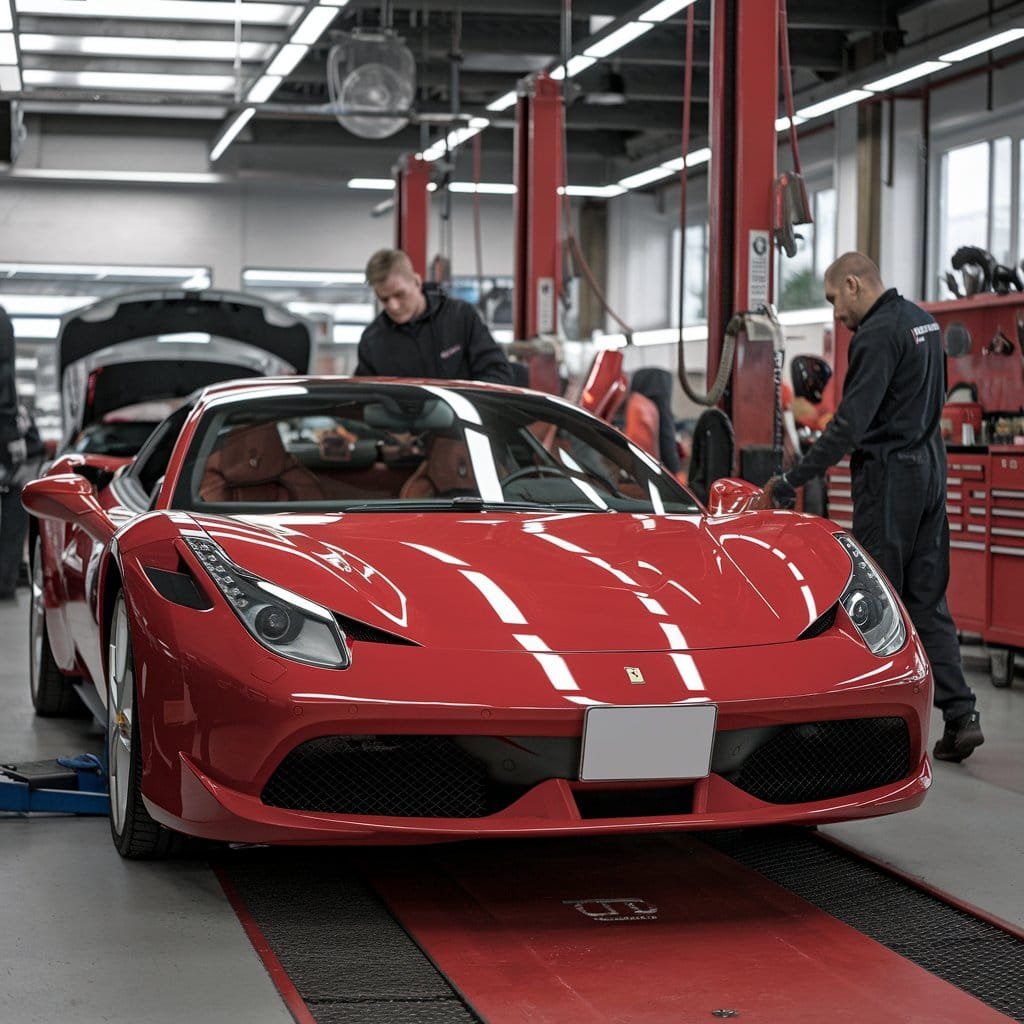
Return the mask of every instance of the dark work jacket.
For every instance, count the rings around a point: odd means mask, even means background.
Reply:
[[[15,360],[15,343],[13,326],[5,311],[0,310],[0,464],[9,464],[7,444],[20,438],[18,423],[18,399],[16,387]]]
[[[931,315],[898,294],[895,289],[888,289],[871,307],[852,336],[842,400],[827,428],[801,461],[784,475],[794,487],[821,475],[850,451],[856,451],[859,460],[887,461],[894,453],[930,448],[943,466],[940,419],[945,396],[944,357],[940,328]]]
[[[355,375],[477,380],[512,384],[512,372],[508,360],[473,307],[464,301],[452,298],[437,289],[424,289],[428,304],[425,312],[406,324],[397,324],[383,311],[365,330],[358,345],[358,360]]]

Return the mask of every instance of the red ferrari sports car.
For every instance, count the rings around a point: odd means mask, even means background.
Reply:
[[[40,714],[68,711],[77,685],[107,722],[112,839],[125,857],[154,857],[170,852],[184,835],[244,843],[354,844],[827,822],[906,810],[922,801],[931,778],[925,750],[931,694],[930,667],[906,614],[885,580],[852,538],[827,520],[784,511],[751,511],[761,491],[741,481],[718,481],[706,509],[660,465],[611,426],[557,397],[513,388],[457,382],[287,377],[228,382],[202,389],[161,424],[131,462],[72,452],[24,489],[23,502],[33,515],[32,689]]]

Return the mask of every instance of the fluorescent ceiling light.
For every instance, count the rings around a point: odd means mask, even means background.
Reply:
[[[550,73],[550,77],[555,80],[561,80],[567,76],[571,78],[590,67],[596,62],[596,58],[583,55],[577,55],[570,58],[567,65],[559,65]]]
[[[693,4],[696,0],[663,0],[639,16],[639,21],[657,23],[672,17]]]
[[[27,318],[11,317],[11,322],[16,338],[46,340],[56,339],[59,332],[61,322],[60,318]]]
[[[446,143],[444,139],[436,141],[420,154],[421,159],[427,162],[434,162],[441,158],[446,152]]]
[[[12,32],[0,32],[0,65],[15,65],[18,63],[17,52],[14,36]]]
[[[207,269],[201,267],[108,265],[44,263],[0,263],[0,274],[11,277],[19,275],[34,276],[58,276],[81,277],[92,280],[114,277],[162,279],[190,277]]]
[[[421,159],[430,162],[436,161],[447,152],[456,148],[473,137],[490,124],[486,118],[473,118],[469,124],[451,131],[445,138],[435,142],[420,154]]]
[[[487,105],[486,109],[497,112],[503,111],[512,106],[517,102],[517,94],[513,89]]]
[[[902,85],[926,76],[948,66],[948,62],[937,60],[923,62],[901,71],[866,84],[864,88],[873,92],[884,92],[898,87]]]
[[[246,97],[246,102],[257,103],[261,103],[269,99],[282,80],[282,76],[262,75],[252,87]]]
[[[674,344],[678,342],[679,336],[679,328],[663,328],[644,331],[633,332],[632,339],[634,346],[644,346],[660,344]],[[683,342],[698,342],[707,340],[708,330],[706,323],[684,326],[683,331]],[[625,335],[619,333],[595,336],[594,342],[600,348],[624,348],[627,344]]]
[[[360,324],[335,324],[332,333],[332,342],[335,344],[357,344],[361,339],[364,330],[364,326]]]
[[[376,315],[376,310],[373,302],[357,303],[336,303],[325,301],[307,301],[289,300],[286,305],[289,310],[303,316],[329,315],[333,321],[354,324],[366,324],[372,321]]]
[[[290,39],[292,43],[309,45],[317,41],[325,30],[339,13],[337,8],[321,6],[310,10]]]
[[[222,154],[254,115],[255,107],[247,107],[238,113],[225,129],[211,151],[209,158],[211,162],[216,161]]]
[[[275,57],[266,70],[267,76],[286,76],[292,72],[309,49],[309,44],[302,45],[293,43],[287,43],[282,46]]]
[[[208,271],[204,267],[107,265],[44,263],[0,263],[0,274],[8,277],[25,276],[56,276],[79,277],[92,281],[111,277],[124,278],[153,279],[186,278]]]
[[[179,104],[115,103],[85,101],[81,102],[56,101],[41,99],[27,99],[20,102],[25,113],[42,113],[75,114],[89,116],[107,116],[204,119],[220,121],[228,114],[228,108],[224,106],[209,106],[183,103]]]
[[[0,31],[13,30],[13,20],[11,11],[10,0],[0,0]]]
[[[617,184],[625,189],[635,189],[665,178],[671,176],[672,171],[663,167],[658,166],[620,179]]]
[[[777,314],[780,324],[787,326],[794,326],[818,324],[830,325],[834,322],[835,314],[831,306],[825,307],[786,311],[781,311]]]
[[[20,92],[22,88],[22,82],[19,68],[15,66],[0,66],[0,92]]]
[[[395,186],[395,180],[388,178],[352,178],[347,183],[349,188],[356,189],[368,190],[391,191]]]
[[[873,94],[863,89],[854,89],[800,109],[796,113],[801,117],[808,120],[859,102],[864,99],[868,98]]]
[[[153,91],[162,92],[230,93],[234,88],[235,81],[232,75],[205,75],[107,72],[90,71],[82,72],[61,72],[36,69],[24,69],[23,78],[26,85],[41,87],[58,87],[109,90]]]
[[[194,21],[257,24],[290,25],[299,11],[291,4],[252,2],[235,2],[231,0],[16,0],[19,14],[101,18],[126,18],[152,20]]]
[[[10,316],[61,316],[70,311],[98,300],[97,296],[74,295],[70,296],[60,295],[17,294],[4,293],[2,297],[2,304]]]
[[[1024,37],[1024,28],[1014,28],[1002,32],[995,35],[958,49],[940,55],[939,59],[943,61],[956,62],[968,59]]]
[[[571,197],[583,197],[610,198],[624,194],[627,190],[618,184],[610,184],[601,186],[593,186],[571,185],[564,189],[559,188],[559,194],[567,194]]]
[[[16,168],[7,175],[16,179],[93,182],[161,184],[216,184],[227,180],[223,175],[206,172],[123,171],[119,170]]]
[[[360,272],[343,272],[307,270],[299,271],[268,269],[245,269],[243,273],[243,282],[248,283],[285,283],[297,285],[322,286],[341,284],[357,284],[362,285],[366,283],[365,275]]]
[[[607,36],[598,41],[584,51],[585,55],[596,58],[606,57],[625,46],[654,27],[654,23],[638,22],[628,22]]]
[[[686,159],[686,165],[688,168],[702,165],[709,162],[711,154],[710,148],[704,147],[687,154]],[[680,156],[664,163],[659,166],[665,169],[674,172],[681,170],[683,166],[683,158]]]
[[[160,39],[144,37],[102,37],[22,33],[18,39],[22,52],[43,53],[79,54],[93,56],[117,56],[155,58],[232,61],[237,53],[243,61],[266,61],[273,51],[273,45],[268,43],[242,42],[237,45],[232,41],[173,39]]]
[[[516,191],[516,185],[509,183],[498,183],[453,181],[449,185],[449,190],[454,193],[460,193],[500,195],[513,195]]]
[[[341,8],[346,7],[350,0],[319,0],[319,5],[323,7],[332,7],[340,9]]]
[[[777,132],[781,132],[788,131],[790,126],[790,121],[788,116],[783,116],[776,119],[774,127]],[[806,118],[794,114],[793,121],[794,126],[798,126],[806,122]]]

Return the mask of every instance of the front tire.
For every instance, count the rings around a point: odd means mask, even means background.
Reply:
[[[115,599],[110,631],[107,676],[107,739],[111,834],[116,849],[126,859],[158,859],[180,852],[184,837],[162,826],[151,817],[144,804],[141,789],[143,765],[138,716],[134,661],[128,612],[123,591],[119,591]]]
[[[33,550],[31,576],[30,629],[30,686],[32,702],[37,715],[41,717],[80,717],[86,713],[86,708],[72,686],[77,677],[66,676],[57,665],[49,641],[45,613],[43,581],[42,541],[37,537]]]

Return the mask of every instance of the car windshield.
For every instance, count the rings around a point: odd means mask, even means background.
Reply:
[[[356,512],[390,510],[460,510],[495,507],[599,512],[692,513],[699,510],[694,498],[656,461],[607,424],[552,396],[460,386],[336,382],[299,382],[277,392],[214,401],[198,426],[172,498],[172,507],[211,512],[280,512],[282,507]]]

